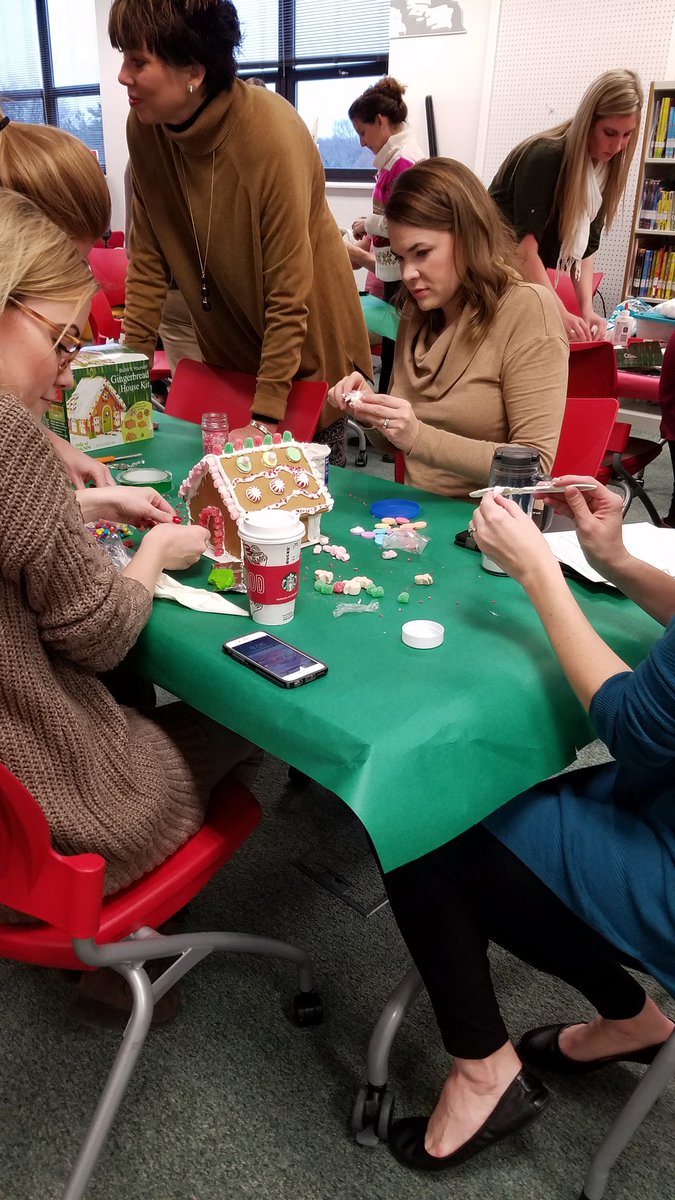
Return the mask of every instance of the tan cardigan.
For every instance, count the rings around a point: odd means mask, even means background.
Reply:
[[[325,379],[331,384],[356,368],[372,374],[369,342],[352,269],[325,195],[325,176],[319,154],[303,121],[285,100],[264,88],[251,88],[236,79],[232,91],[215,96],[188,129],[178,132],[167,126],[144,126],[131,111],[127,127],[133,182],[133,224],[125,316],[125,339],[130,346],[152,356],[165,293],[173,276],[187,301],[205,362],[259,376],[254,412],[281,418],[292,379]],[[181,166],[181,156],[202,256],[207,236],[212,167],[214,171],[214,200],[206,272],[212,310],[206,314],[201,307],[199,264]],[[335,409],[326,408],[320,427],[336,421]]]
[[[63,853],[99,852],[107,859],[106,892],[116,891],[161,862],[202,824],[208,792],[194,767],[206,750],[205,740],[189,729],[164,730],[158,723],[119,706],[96,674],[116,666],[132,646],[150,615],[153,600],[143,584],[118,572],[101,546],[86,532],[77,501],[51,443],[25,407],[12,396],[0,395],[0,613],[0,758],[31,791],[45,813],[57,848]]]
[[[531,444],[540,451],[543,471],[551,468],[556,451],[566,396],[569,349],[558,307],[552,295],[543,287],[518,281],[504,296],[489,330],[482,339],[471,338],[468,327],[471,313],[465,307],[455,327],[443,330],[435,340],[430,336],[428,318],[409,302],[400,324],[390,394],[409,399],[421,424],[416,440],[404,463],[407,484],[444,495],[465,496],[474,488],[486,485],[495,447],[509,443]]]

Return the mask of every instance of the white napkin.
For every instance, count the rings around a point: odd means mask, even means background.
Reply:
[[[219,594],[202,589],[184,585],[165,573],[161,573],[155,586],[154,597],[170,599],[186,607],[197,611],[215,613],[248,616],[249,613]]]

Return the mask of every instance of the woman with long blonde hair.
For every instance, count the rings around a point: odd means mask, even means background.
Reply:
[[[626,186],[628,173],[637,143],[644,92],[635,71],[618,69],[605,72],[588,87],[574,117],[519,143],[505,159],[490,186],[490,194],[515,229],[520,249],[520,268],[525,278],[554,290],[546,268],[570,274],[582,316],[571,314],[558,299],[569,340],[600,340],[606,332],[606,322],[593,311],[592,292],[594,258],[603,228],[613,222]]]
[[[556,452],[565,401],[569,350],[559,312],[550,290],[524,281],[518,273],[516,240],[481,182],[466,165],[452,159],[432,158],[410,167],[397,179],[385,210],[391,247],[400,264],[403,287],[407,292],[398,333],[390,394],[374,394],[359,372],[338,381],[327,397],[338,409],[352,408],[376,445],[394,447],[405,455],[405,483],[443,495],[466,496],[472,489],[487,484],[495,447],[517,442],[538,448],[543,469],[550,470]]]

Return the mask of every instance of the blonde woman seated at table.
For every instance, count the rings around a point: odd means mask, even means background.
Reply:
[[[495,447],[513,442],[538,448],[544,471],[550,470],[555,455],[566,397],[568,344],[555,299],[548,289],[524,282],[517,273],[515,241],[485,188],[466,165],[438,157],[410,167],[397,181],[385,210],[392,249],[399,259],[406,295],[398,334],[390,395],[374,394],[360,373],[352,373],[330,388],[328,398],[339,410],[348,410],[347,394],[358,390],[358,401],[351,406],[358,421],[371,427],[374,444],[394,447],[405,453],[405,482],[442,495],[461,496],[487,483]]]
[[[154,586],[162,569],[179,570],[197,562],[208,540],[200,527],[174,525],[172,508],[152,489],[99,488],[75,494],[40,421],[59,387],[73,387],[71,365],[97,284],[73,243],[32,202],[14,192],[0,188],[0,421],[3,432],[0,471],[0,607],[3,635],[0,641],[0,758],[31,791],[45,813],[58,851],[68,854],[97,851],[107,860],[106,892],[116,892],[160,863],[201,826],[211,788],[234,766],[250,784],[256,769],[250,744],[179,703],[159,709],[151,720],[117,704],[95,673],[115,667],[133,645],[151,615]],[[85,528],[84,521],[110,518],[150,527],[130,564],[121,572]]]
[[[569,591],[559,565],[536,526],[511,499],[488,494],[474,514],[471,529],[480,548],[517,580],[537,611],[567,679],[616,761],[563,774],[529,789],[476,826],[435,851],[384,876],[392,910],[426,984],[453,1066],[431,1117],[406,1118],[393,1124],[388,1144],[400,1162],[428,1171],[455,1166],[536,1118],[549,1095],[530,1067],[577,1078],[617,1062],[651,1063],[674,1026],[625,966],[646,970],[675,994],[675,579],[629,555],[622,544],[622,500],[601,486],[583,493],[574,484],[593,480],[562,478],[566,491],[554,508],[574,521],[582,548],[591,565],[667,629],[648,656],[633,672],[594,631]],[[487,950],[490,940],[541,971],[565,981],[587,999],[599,1015],[588,1022],[559,1022],[527,1032],[515,1048],[504,1024],[492,982]]]
[[[95,243],[109,229],[111,217],[111,200],[103,171],[88,147],[80,139],[54,126],[11,121],[0,109],[0,187],[14,190],[34,201],[51,220],[69,235],[82,256],[86,258]],[[89,481],[96,486],[112,485],[114,480],[106,465],[95,461],[55,433],[48,432],[47,436],[61,459],[72,482],[77,488]]]

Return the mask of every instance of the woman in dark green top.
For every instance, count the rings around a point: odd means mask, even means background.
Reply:
[[[509,153],[488,190],[516,231],[520,243],[522,275],[529,281],[553,288],[546,268],[570,273],[582,316],[571,314],[558,299],[569,341],[603,339],[607,323],[593,311],[592,288],[594,257],[604,225],[612,222],[625,187],[628,172],[637,141],[643,96],[641,85],[634,71],[614,70],[605,73],[589,86],[573,119],[524,140]]]

